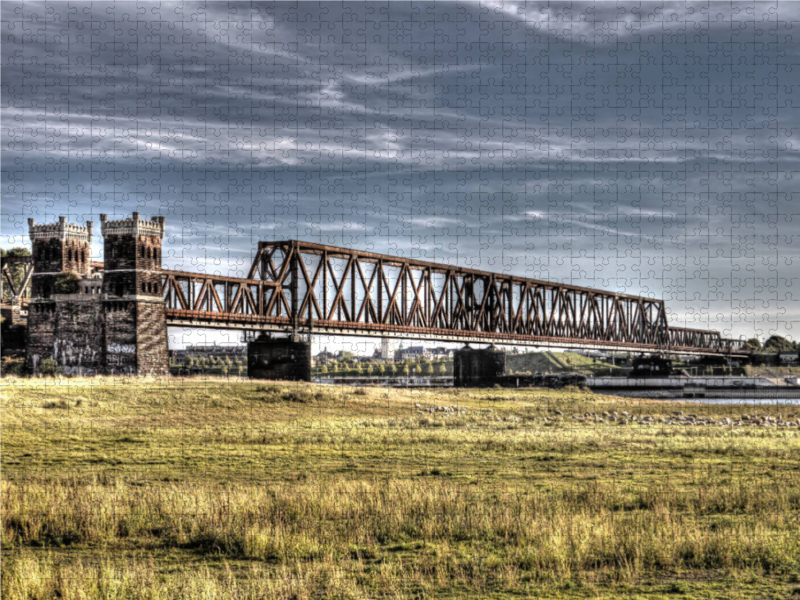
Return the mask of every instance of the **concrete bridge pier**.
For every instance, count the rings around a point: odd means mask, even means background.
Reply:
[[[311,381],[311,341],[303,341],[296,337],[280,338],[273,338],[267,334],[261,334],[258,338],[248,343],[248,376],[253,379],[303,381]]]
[[[506,352],[497,349],[492,345],[485,349],[474,349],[467,345],[465,347],[455,351],[453,368],[454,378],[454,387],[484,387],[494,385],[505,372],[506,360]]]

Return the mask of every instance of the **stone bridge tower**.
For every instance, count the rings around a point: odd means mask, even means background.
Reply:
[[[133,212],[132,218],[109,221],[106,214],[100,214],[101,229],[104,240],[104,256],[103,291],[105,308],[106,368],[108,372],[164,375],[168,374],[168,353],[166,321],[161,279],[162,244],[166,218],[157,215],[149,221],[141,219],[138,212]]]
[[[90,249],[93,223],[88,221],[85,227],[66,221],[66,217],[60,216],[58,222],[37,225],[32,217],[28,219],[32,251],[31,303],[29,309],[26,338],[26,356],[28,369],[38,372],[42,360],[50,358],[55,360],[68,370],[74,367],[90,369],[96,369],[102,365],[102,338],[98,323],[101,317],[99,304],[95,303],[94,310],[79,303],[76,294],[55,293],[71,290],[57,290],[56,285],[61,275],[72,272],[81,277],[88,277],[90,272]]]
[[[88,220],[85,227],[67,222],[65,216],[60,216],[57,223],[36,225],[33,218],[28,219],[30,237],[32,244],[32,260],[34,270],[31,281],[31,298],[52,298],[56,279],[63,273],[72,272],[82,277],[87,277],[90,272],[90,247],[92,238],[93,222]]]
[[[161,280],[162,241],[165,223],[164,217],[154,217],[149,221],[140,219],[138,213],[133,213],[133,218],[111,221],[101,214],[102,233],[104,237],[105,259],[102,281],[92,277],[89,251],[92,234],[92,222],[83,227],[69,223],[62,216],[57,223],[38,225],[31,219],[29,225],[33,251],[32,297],[29,311],[26,348],[28,369],[40,372],[43,359],[53,359],[64,373],[94,373],[156,375],[168,375],[167,330]],[[74,272],[81,280],[75,290],[59,289],[56,285],[59,276],[66,272]]]

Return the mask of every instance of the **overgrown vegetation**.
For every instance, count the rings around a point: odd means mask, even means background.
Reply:
[[[67,272],[59,275],[55,278],[54,289],[54,294],[75,294],[79,292],[80,278],[75,272]]]
[[[786,597],[800,584],[800,495],[795,472],[800,439],[798,429],[584,425],[558,414],[623,410],[631,414],[669,414],[678,409],[721,418],[755,410],[753,406],[680,405],[595,396],[579,390],[390,390],[192,379],[164,383],[145,380],[20,380],[3,386],[2,491],[3,597],[228,598],[619,597]],[[457,405],[458,411],[419,414],[424,407]]]

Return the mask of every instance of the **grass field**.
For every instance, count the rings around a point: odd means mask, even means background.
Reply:
[[[615,374],[620,375],[629,371],[629,368],[623,368],[585,356],[576,353],[566,352],[531,352],[523,354],[506,354],[507,368],[512,373],[563,372],[576,371],[598,376]]]
[[[578,390],[391,390],[209,380],[33,380],[2,383],[2,598],[253,598],[800,598],[800,428],[677,426],[577,422],[568,415],[612,411],[659,416],[678,409],[719,418],[749,413],[775,414],[787,407],[681,405],[598,396]],[[427,412],[430,406],[449,406],[458,410]]]

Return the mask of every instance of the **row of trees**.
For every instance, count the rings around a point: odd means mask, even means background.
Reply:
[[[408,375],[427,376],[441,376],[452,372],[452,361],[436,361],[425,360],[419,361],[410,360],[399,363],[369,362],[347,362],[331,361],[315,370],[320,375],[353,376],[404,376]]]
[[[753,351],[778,352],[785,352],[800,351],[800,345],[796,342],[791,341],[781,336],[773,335],[762,344],[758,338],[752,338],[746,341],[746,346]]]
[[[246,359],[241,356],[236,356],[232,358],[229,356],[217,356],[213,355],[203,356],[198,356],[188,355],[181,362],[172,361],[172,367],[182,367],[189,370],[200,369],[204,371],[214,372],[218,372],[224,375],[233,374],[242,374],[246,368]]]

